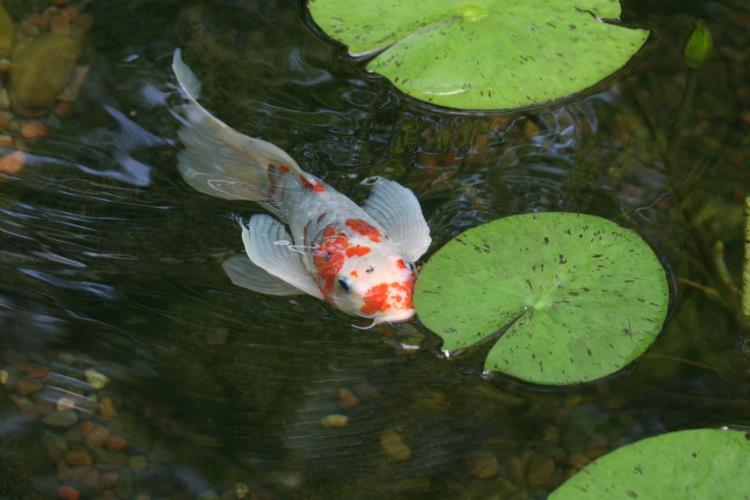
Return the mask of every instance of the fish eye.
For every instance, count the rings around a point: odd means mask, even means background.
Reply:
[[[405,264],[406,264],[413,274],[416,270],[415,265],[409,260],[404,259]]]
[[[351,290],[351,285],[348,279],[346,278],[338,278],[338,283],[341,289],[342,289],[346,292],[350,292]]]

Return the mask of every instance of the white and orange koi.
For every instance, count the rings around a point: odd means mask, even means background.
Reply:
[[[412,297],[416,274],[413,262],[423,255],[431,243],[428,226],[413,192],[395,182],[378,177],[370,179],[372,193],[361,207],[315,176],[303,171],[287,153],[270,143],[243,135],[217,119],[199,104],[200,82],[182,60],[178,49],[173,57],[173,69],[187,104],[182,108],[184,120],[178,136],[186,148],[179,153],[179,171],[189,185],[201,192],[226,199],[255,201],[279,219],[263,214],[254,215],[248,223],[241,223],[245,255],[230,257],[222,265],[233,283],[257,292],[275,295],[308,294],[327,301],[345,313],[372,319],[372,325],[406,320],[414,315]]]

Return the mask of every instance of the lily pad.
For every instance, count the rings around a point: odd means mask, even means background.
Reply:
[[[420,274],[415,291],[415,308],[422,322],[444,339],[443,349],[454,350],[472,345],[512,324],[491,349],[485,361],[485,369],[502,372],[533,383],[559,385],[590,381],[618,371],[643,353],[660,332],[667,312],[669,296],[667,279],[663,268],[651,249],[637,234],[603,218],[584,214],[551,212],[511,216],[473,228],[458,236],[433,255]]]
[[[331,37],[345,44],[353,56],[377,55],[368,65],[368,69],[386,76],[403,92],[419,99],[443,106],[466,109],[501,109],[521,107],[553,100],[588,88],[624,66],[643,45],[648,36],[648,31],[616,25],[601,19],[617,19],[621,12],[618,0],[310,0],[309,8],[315,22]]]
[[[581,499],[630,499],[634,498],[689,499],[699,498],[712,499],[736,499],[747,498],[750,490],[750,434],[740,431],[709,429],[698,429],[670,433],[646,439],[623,447],[594,461],[567,481],[550,496],[550,500]]]

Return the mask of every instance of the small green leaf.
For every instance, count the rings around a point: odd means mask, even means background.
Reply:
[[[706,26],[702,23],[698,23],[692,32],[684,48],[684,56],[685,64],[691,68],[696,68],[700,67],[708,56],[712,48],[712,37],[710,32]]]
[[[419,99],[444,106],[466,109],[501,109],[521,107],[553,100],[588,88],[620,69],[641,48],[648,36],[648,31],[623,27],[601,20],[617,18],[621,13],[618,0],[409,0],[310,0],[309,7],[313,19],[329,36],[346,44],[353,56],[377,54],[368,65],[368,69],[386,76],[402,91]]]
[[[550,496],[550,500],[583,499],[734,499],[748,498],[750,490],[750,436],[745,432],[728,430],[699,429],[675,432],[643,440],[623,447],[596,460],[567,481]]]
[[[649,246],[635,233],[600,217],[571,213],[540,213],[507,217],[469,230],[455,238],[433,255],[420,274],[415,291],[415,307],[422,322],[444,339],[443,349],[453,350],[470,346],[499,330],[513,319],[520,316],[492,348],[485,362],[486,369],[502,372],[534,383],[559,385],[590,381],[618,371],[643,353],[660,332],[668,306],[668,286],[664,270]]]

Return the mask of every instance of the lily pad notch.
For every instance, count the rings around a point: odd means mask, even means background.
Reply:
[[[620,18],[621,10],[618,0],[474,0],[310,0],[308,6],[313,20],[329,36],[347,46],[350,55],[372,57],[366,69],[384,75],[401,91],[420,100],[446,107],[474,110],[508,109],[525,107],[555,100],[590,88],[623,67],[642,48],[650,33],[646,30],[629,28],[606,21]]]
[[[669,305],[669,289],[665,270],[648,244],[635,233],[603,218],[585,214],[549,212],[511,216],[470,229],[452,240],[431,257],[420,274],[415,291],[415,306],[422,323],[443,338],[443,350],[454,351],[473,346],[512,323],[490,350],[484,363],[484,368],[537,384],[560,385],[588,382],[617,372],[641,355],[661,331]]]

